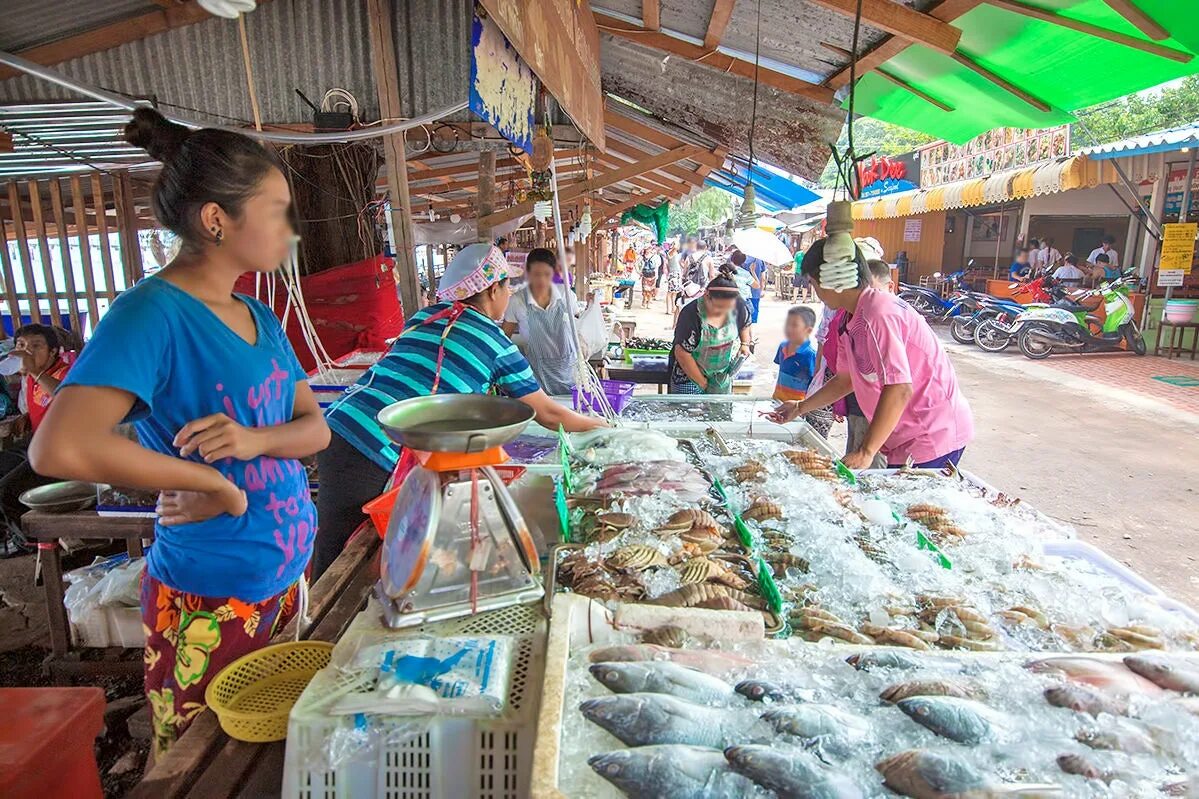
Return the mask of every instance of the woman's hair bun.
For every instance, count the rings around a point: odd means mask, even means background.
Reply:
[[[168,120],[158,111],[148,107],[140,107],[134,111],[132,120],[125,126],[124,137],[127,142],[144,150],[157,160],[164,163],[172,159],[189,136],[191,132],[188,128]]]

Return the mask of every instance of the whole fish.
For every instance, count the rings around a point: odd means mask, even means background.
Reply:
[[[1051,705],[1097,716],[1103,713],[1114,715],[1125,715],[1128,710],[1128,704],[1123,698],[1114,697],[1083,684],[1068,683],[1048,688],[1044,691],[1045,698]]]
[[[784,751],[771,746],[739,745],[726,749],[725,755],[732,768],[760,785],[773,791],[779,799],[860,799],[865,796],[861,788],[849,777],[826,766],[813,754],[803,751]]]
[[[590,673],[614,693],[637,693],[641,692],[666,694],[697,703],[723,704],[733,696],[733,688],[726,682],[703,672],[668,662],[626,662],[598,663],[590,665]]]
[[[724,709],[703,707],[665,694],[631,693],[588,699],[578,706],[584,716],[615,736],[628,746],[640,746],[662,744],[679,744],[720,748],[748,738],[750,725],[743,718]]]
[[[761,702],[786,702],[795,701],[804,697],[805,689],[798,686],[780,684],[765,680],[750,679],[739,683],[734,687],[737,693],[752,701]]]
[[[946,696],[917,696],[901,700],[897,704],[900,709],[914,720],[937,734],[961,743],[976,744],[994,739],[1004,726],[1003,717],[987,706],[973,700]]]
[[[1056,760],[1058,766],[1064,773],[1076,775],[1089,779],[1100,780],[1106,783],[1119,779],[1125,780],[1136,779],[1134,775],[1125,774],[1113,768],[1109,768],[1092,756],[1077,753],[1061,754]]]
[[[1160,748],[1148,732],[1130,721],[1119,719],[1113,719],[1101,727],[1080,729],[1075,734],[1075,739],[1093,749],[1123,752],[1127,754],[1149,754],[1158,752]]]
[[[593,770],[632,799],[670,797],[677,799],[740,799],[753,793],[755,787],[749,779],[733,770],[719,750],[685,745],[654,745],[594,755],[587,761]]]
[[[932,696],[936,695],[966,698],[973,698],[977,696],[977,691],[967,686],[947,680],[911,680],[890,685],[880,693],[880,697],[884,702],[895,703],[903,699],[918,696]]]
[[[895,651],[887,650],[873,650],[849,656],[846,661],[856,669],[862,671],[870,671],[876,669],[890,668],[906,670],[921,668],[921,662]]]
[[[1117,695],[1144,694],[1150,696],[1160,696],[1163,690],[1155,684],[1118,663],[1092,658],[1069,656],[1042,658],[1031,662],[1026,666],[1029,670],[1040,673],[1060,673],[1072,682],[1082,683],[1096,687]]]
[[[807,739],[826,737],[851,741],[864,740],[870,736],[871,726],[864,718],[827,704],[812,703],[769,710],[760,717],[769,723],[780,733]]]
[[[716,650],[690,649],[678,649],[652,644],[627,644],[599,648],[591,652],[588,659],[593,663],[612,662],[666,661],[698,670],[714,676],[720,677],[732,671],[752,665],[753,661],[733,653]]]
[[[884,785],[897,793],[916,799],[991,799],[1005,796],[1031,798],[1059,793],[1060,788],[1054,785],[1008,784],[994,782],[967,763],[950,755],[924,750],[915,749],[902,752],[877,763],[875,767],[884,777]]]
[[[1199,667],[1180,659],[1156,654],[1138,654],[1126,656],[1122,661],[1132,671],[1163,688],[1184,693],[1199,694]]]

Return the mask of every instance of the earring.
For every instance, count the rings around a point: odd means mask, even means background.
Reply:
[[[223,230],[218,229],[215,234],[215,246],[221,246],[223,239]]]

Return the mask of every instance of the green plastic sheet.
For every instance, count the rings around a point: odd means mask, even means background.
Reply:
[[[639,204],[624,212],[621,217],[621,224],[631,221],[638,222],[652,228],[655,232],[658,245],[665,242],[668,229],[669,203],[663,203],[654,208],[643,204]]]
[[[1041,128],[1075,121],[1071,112],[1199,72],[1199,57],[1181,62],[984,3],[950,23],[963,31],[958,50],[989,71],[1051,106],[1048,112],[1041,111],[945,55],[915,44],[881,65],[881,69],[954,109],[947,112],[877,74],[868,73],[858,81],[854,108],[858,113],[891,122],[959,144],[996,127]],[[1172,35],[1156,44],[1199,56],[1199,4],[1193,0],[1135,0],[1138,6]],[[1101,0],[1020,0],[1024,3],[1146,42],[1152,41]]]

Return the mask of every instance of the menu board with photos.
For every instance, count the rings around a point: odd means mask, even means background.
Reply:
[[[982,134],[961,145],[940,141],[920,149],[920,183],[922,189],[963,180],[991,177],[994,172],[1033,166],[1070,154],[1070,133],[1068,124],[1056,127],[1034,130],[1011,128],[998,128]]]

